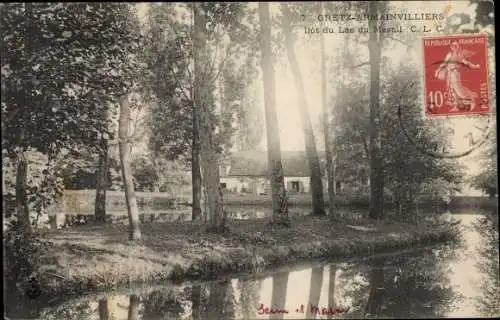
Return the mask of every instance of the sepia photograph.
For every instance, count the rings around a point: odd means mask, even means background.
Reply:
[[[318,319],[500,318],[500,290],[494,1],[490,0],[420,1],[210,2],[12,2],[0,3],[1,114],[2,143],[3,319],[140,320]]]

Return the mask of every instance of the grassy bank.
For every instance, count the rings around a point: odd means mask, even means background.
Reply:
[[[118,225],[86,226],[76,229],[49,231],[43,237],[53,243],[43,257],[40,281],[46,295],[63,294],[67,295],[114,289],[127,284],[165,280],[208,279],[229,273],[242,271],[255,272],[267,268],[305,260],[359,256],[392,251],[418,245],[422,246],[453,239],[457,231],[448,225],[434,225],[423,223],[417,226],[408,224],[376,222],[367,220],[357,221],[356,225],[371,226],[373,231],[360,231],[352,229],[346,224],[334,224],[326,217],[303,216],[294,218],[292,229],[276,228],[268,224],[267,220],[230,221],[231,231],[224,235],[206,234],[200,222],[152,223],[143,225],[143,241],[134,246],[127,243],[127,227]]]

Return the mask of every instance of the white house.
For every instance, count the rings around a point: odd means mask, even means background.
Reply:
[[[220,165],[220,182],[222,188],[232,192],[245,193],[252,193],[257,195],[270,193],[270,185],[268,177],[267,155],[267,151],[244,151],[233,154]],[[282,151],[282,161],[284,176],[285,187],[289,193],[310,193],[310,173],[307,157],[305,151]],[[324,186],[326,187],[326,179],[323,179]]]

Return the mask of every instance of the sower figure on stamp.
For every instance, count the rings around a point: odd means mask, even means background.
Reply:
[[[453,107],[451,111],[458,111],[459,107],[463,107],[470,105],[470,110],[475,109],[475,99],[478,95],[463,85],[460,76],[459,66],[461,64],[474,69],[478,69],[481,65],[472,63],[466,59],[474,53],[461,49],[457,41],[455,41],[450,45],[450,50],[443,61],[439,66],[435,72],[435,77],[441,80],[446,80],[447,84],[447,92],[446,96],[448,97],[447,103]]]

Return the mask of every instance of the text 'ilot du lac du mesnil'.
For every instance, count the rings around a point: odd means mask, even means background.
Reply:
[[[343,308],[321,307],[310,304],[309,307],[310,313],[316,315],[337,315],[344,314],[348,312],[350,308]],[[270,308],[261,303],[257,311],[258,315],[282,314],[288,314],[291,312],[287,309],[281,308]],[[301,314],[306,313],[306,307],[302,304],[296,309],[292,311]]]

